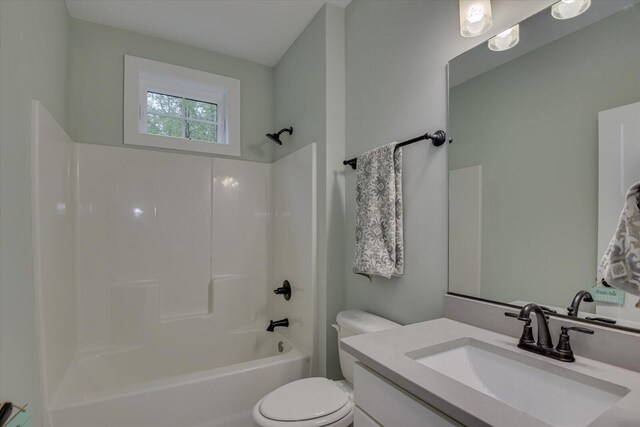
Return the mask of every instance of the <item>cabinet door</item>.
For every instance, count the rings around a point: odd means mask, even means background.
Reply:
[[[381,425],[374,420],[361,410],[360,408],[356,407],[354,411],[354,427],[381,427]]]
[[[370,416],[374,421],[383,426],[394,427],[398,426],[409,427],[458,427],[463,425],[422,401],[360,364],[356,363],[354,367],[354,395],[356,406]]]

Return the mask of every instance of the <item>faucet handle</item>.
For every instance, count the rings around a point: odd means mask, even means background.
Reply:
[[[594,334],[594,330],[586,328],[573,326],[574,327],[561,326],[561,332],[557,347],[556,348],[559,360],[569,362],[573,362],[575,359],[570,343],[570,338],[567,331],[574,331],[591,335]]]
[[[277,295],[283,295],[284,299],[287,301],[289,301],[291,297],[291,288],[290,283],[288,280],[284,280],[282,287],[277,288],[272,292]]]
[[[517,313],[508,312],[504,312],[504,314],[506,317],[510,317],[515,318],[518,320],[530,323],[532,319],[528,318],[523,318]]]
[[[519,314],[510,312],[504,312],[504,316],[515,318],[518,320],[525,322],[522,334],[519,343],[534,343],[533,334],[533,329],[531,325],[531,318],[522,318]]]
[[[594,330],[582,327],[577,327],[575,326],[571,327],[561,326],[561,333],[567,334],[568,331],[574,331],[587,334],[592,335],[594,334]]]
[[[504,314],[506,317],[510,317],[515,318],[518,320],[531,323],[531,319],[529,318],[524,318],[519,316],[521,315],[514,313],[508,312],[504,312]],[[548,315],[544,315],[545,320],[549,320],[549,316]]]

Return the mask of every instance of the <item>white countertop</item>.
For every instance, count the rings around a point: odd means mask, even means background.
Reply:
[[[443,318],[368,334],[344,338],[339,345],[365,365],[420,399],[462,423],[470,426],[483,425],[501,427],[530,427],[547,426],[548,424],[422,365],[405,354],[409,352],[466,337],[481,341],[551,364],[628,388],[630,392],[589,425],[603,427],[625,427],[640,426],[640,373],[620,368],[576,355],[576,361],[572,363],[561,362],[517,348],[518,338],[500,334],[448,319]]]

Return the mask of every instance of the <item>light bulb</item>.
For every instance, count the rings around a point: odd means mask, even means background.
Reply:
[[[552,16],[556,19],[563,20],[573,18],[585,12],[589,8],[591,4],[591,0],[562,0],[552,6],[551,11]]]
[[[490,29],[492,24],[492,17],[490,0],[459,0],[460,14],[460,31],[462,36],[467,37],[472,37],[480,35],[484,33]]]
[[[469,8],[466,15],[467,21],[471,22],[472,23],[476,23],[482,20],[483,19],[485,14],[484,9],[481,4],[475,4],[470,7]]]
[[[517,45],[520,39],[519,34],[519,24],[516,25],[500,33],[488,41],[488,46],[490,50],[497,51],[502,51],[507,50]]]

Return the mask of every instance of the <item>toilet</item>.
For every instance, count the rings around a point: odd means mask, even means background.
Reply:
[[[353,423],[353,364],[357,359],[339,348],[340,365],[345,381],[332,381],[325,378],[316,377],[303,379],[292,382],[280,387],[265,396],[254,406],[253,415],[254,422],[261,427],[320,427],[324,426],[341,427],[347,427]],[[338,339],[393,328],[401,325],[394,322],[360,310],[348,310],[338,313],[336,320],[337,324],[332,325],[338,332]]]

